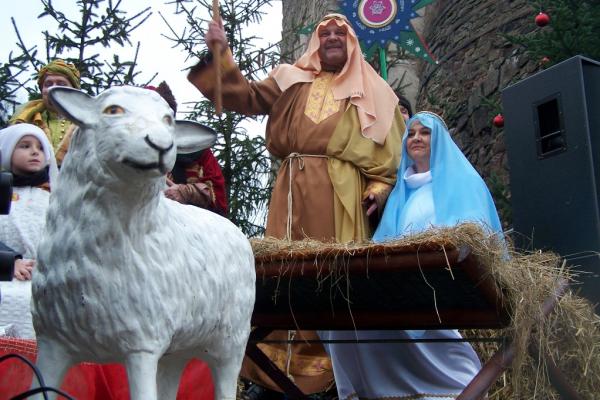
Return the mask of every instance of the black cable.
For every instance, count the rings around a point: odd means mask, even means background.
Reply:
[[[44,387],[45,385],[43,378],[41,374],[35,365],[29,360],[25,357],[15,353],[11,353],[4,356],[0,357],[0,363],[1,363],[8,359],[12,358],[16,358],[27,364],[33,371],[40,387]],[[48,395],[44,392],[44,400],[48,400]]]
[[[31,389],[18,395],[11,398],[10,400],[20,400],[27,399],[29,396],[34,395],[39,393],[43,393],[44,397],[47,398],[47,392],[53,392],[58,394],[64,397],[69,400],[76,400],[61,390],[50,387],[39,387],[37,388]]]
[[[40,372],[36,366],[29,360],[25,357],[15,353],[11,353],[0,357],[0,363],[6,360],[11,358],[15,358],[20,360],[28,365],[33,371],[36,377],[39,387],[29,390],[11,398],[10,400],[18,400],[25,399],[35,394],[42,393],[45,400],[48,400],[47,392],[53,392],[58,394],[69,400],[75,400],[66,393],[58,389],[50,387],[46,387],[42,376]]]
[[[313,340],[304,340],[300,339],[292,340],[269,340],[263,339],[257,340],[249,338],[248,343],[282,344],[299,344],[304,343],[311,344],[315,343],[338,344],[353,344],[376,343],[443,343],[466,342],[493,343],[493,342],[502,343],[506,342],[507,338],[503,337],[495,338],[486,338],[471,337],[467,338],[458,338],[454,339],[444,338],[431,338],[391,339],[346,339],[324,340],[319,339]]]

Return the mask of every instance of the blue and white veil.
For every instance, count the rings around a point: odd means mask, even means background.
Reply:
[[[397,176],[398,180],[388,199],[381,221],[372,239],[378,242],[399,238],[409,232],[402,232],[399,222],[404,219],[405,206],[410,192],[403,178],[406,170],[415,163],[407,154],[406,145],[408,128],[417,119],[422,125],[431,129],[431,145],[430,168],[432,178],[431,182],[435,216],[435,226],[453,226],[463,222],[473,222],[480,223],[485,229],[494,233],[502,233],[502,227],[491,195],[484,181],[453,141],[443,120],[435,114],[427,112],[418,112],[407,123],[407,130],[404,135],[402,143],[402,157]]]

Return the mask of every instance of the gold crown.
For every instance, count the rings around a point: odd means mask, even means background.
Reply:
[[[419,114],[424,114],[429,115],[435,117],[440,120],[440,121],[448,132],[449,130],[449,129],[444,120],[441,116],[433,112],[429,111],[419,111],[413,116],[415,117]]]

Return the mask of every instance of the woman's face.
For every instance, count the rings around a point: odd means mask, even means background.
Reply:
[[[429,170],[429,166],[431,151],[431,131],[429,128],[422,125],[419,120],[414,120],[409,127],[406,145],[407,153],[415,163],[416,172],[425,172]]]

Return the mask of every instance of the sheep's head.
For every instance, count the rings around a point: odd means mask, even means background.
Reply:
[[[172,169],[177,153],[186,153],[198,151],[211,146],[216,140],[216,134],[211,129],[190,121],[175,121],[171,108],[156,92],[141,88],[124,86],[109,89],[94,98],[76,89],[60,87],[52,88],[49,95],[58,110],[82,128],[76,140],[89,148],[83,149],[83,155],[93,151],[97,160],[116,175],[120,176],[141,175],[160,176]]]

